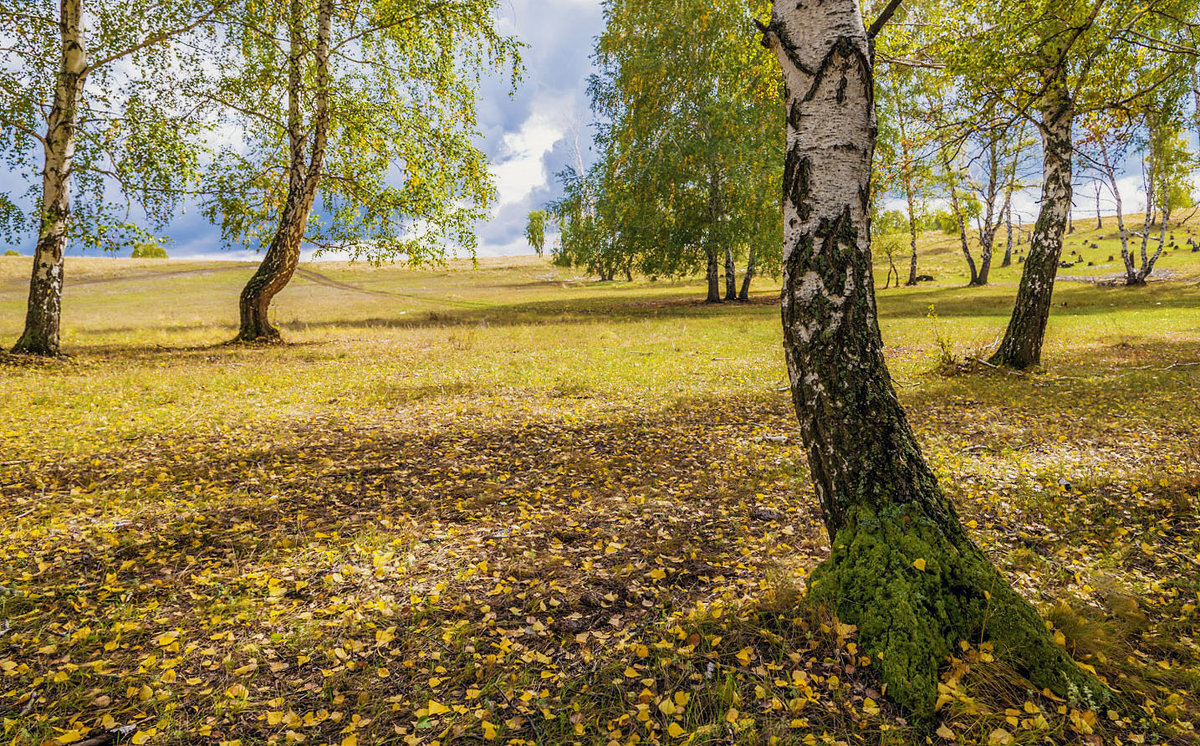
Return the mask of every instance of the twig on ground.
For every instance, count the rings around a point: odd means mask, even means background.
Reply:
[[[30,694],[27,702],[17,717],[23,718],[28,717],[33,711],[36,705],[39,691],[35,688]]]
[[[132,734],[137,730],[137,726],[132,724],[107,731],[82,741],[76,742],[73,746],[105,746],[116,741],[121,738]]]

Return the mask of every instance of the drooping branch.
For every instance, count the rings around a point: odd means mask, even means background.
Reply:
[[[215,15],[227,7],[230,0],[218,0],[211,9],[199,18],[189,24],[164,31],[146,38],[139,42],[91,63],[84,71],[85,75],[104,66],[142,50],[159,44],[173,37],[185,34],[203,25],[213,19]]]

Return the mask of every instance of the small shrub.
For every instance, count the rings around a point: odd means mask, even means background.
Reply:
[[[139,259],[167,259],[168,255],[166,251],[161,245],[156,242],[140,242],[134,245],[132,254],[132,258]]]

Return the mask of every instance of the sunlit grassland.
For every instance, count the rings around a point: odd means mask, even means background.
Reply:
[[[62,362],[2,361],[0,375],[0,696],[4,742],[35,743],[129,723],[153,742],[356,743],[635,742],[925,743],[875,688],[849,632],[795,598],[826,549],[786,388],[775,278],[761,278],[751,303],[704,306],[700,282],[598,283],[531,257],[433,269],[306,264],[274,309],[289,345],[266,348],[232,347],[238,293],[253,264],[69,259]],[[940,718],[965,743],[986,743],[1001,728],[1016,742],[1188,743],[1198,716],[1200,549],[1200,262],[1181,230],[1159,266],[1168,280],[1133,289],[1064,281],[1057,290],[1042,372],[1006,375],[971,361],[1004,331],[1021,266],[993,270],[993,286],[969,290],[954,237],[925,235],[921,267],[934,283],[878,291],[881,327],[899,393],[944,484],[994,559],[1064,634],[1064,643],[1119,688],[1126,704],[1092,715],[1023,690],[1018,676],[971,650],[948,672]],[[29,259],[0,258],[0,340],[19,334]],[[1119,251],[1092,231],[1070,237],[1085,259],[1064,276],[1102,276],[1119,272]]]

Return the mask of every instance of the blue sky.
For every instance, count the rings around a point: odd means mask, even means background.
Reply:
[[[586,161],[591,137],[591,117],[586,94],[587,78],[592,73],[591,54],[595,38],[603,29],[600,0],[503,0],[497,15],[499,29],[527,45],[523,52],[526,74],[514,92],[503,74],[488,80],[481,91],[478,104],[482,148],[489,158],[500,195],[491,219],[478,225],[479,256],[532,253],[523,236],[527,214],[558,195],[555,174],[576,161],[576,141]],[[173,258],[193,257],[238,259],[255,257],[254,251],[223,251],[218,232],[194,209],[186,209],[162,232],[175,242],[167,249]],[[0,173],[0,189],[15,197],[24,193],[28,185],[19,174]],[[32,253],[34,235],[12,247],[27,255]]]

